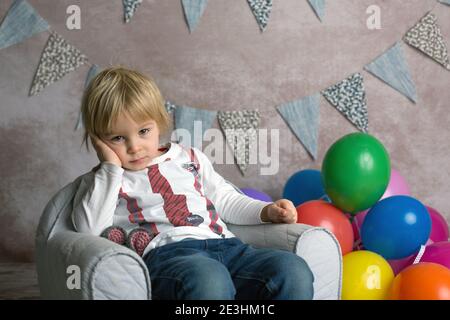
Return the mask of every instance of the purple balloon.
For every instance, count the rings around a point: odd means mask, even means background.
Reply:
[[[395,259],[387,260],[394,272],[394,275],[396,275],[402,271],[402,270],[411,265],[412,265],[418,254],[419,253],[414,253],[414,254],[405,258],[399,259],[393,260]],[[425,245],[426,247],[424,248],[426,248],[434,243],[431,239],[428,239]]]
[[[263,201],[269,202],[273,202],[272,198],[270,196],[263,192],[250,188],[242,188],[241,191],[246,195],[251,198]]]
[[[402,271],[405,268],[411,265],[414,261],[417,254],[414,254],[405,258],[399,259],[391,259],[386,261],[390,264],[390,265],[394,273],[394,275],[396,275]]]
[[[429,238],[434,242],[436,242],[447,241],[449,236],[449,228],[445,218],[436,210],[432,207],[426,206],[427,209],[430,215],[432,223],[432,227],[431,231],[430,236]]]
[[[437,263],[442,265],[450,269],[450,242],[443,241],[441,242],[436,242],[425,247],[425,251],[420,260],[420,262],[428,262]]]

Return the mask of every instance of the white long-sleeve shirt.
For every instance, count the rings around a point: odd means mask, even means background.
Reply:
[[[171,143],[166,153],[153,159],[145,169],[137,171],[130,171],[106,162],[102,163],[97,171],[84,175],[74,198],[72,221],[77,231],[100,235],[103,230],[112,225],[119,226],[128,231],[140,226],[151,232],[154,237],[144,251],[144,255],[155,247],[189,238],[202,239],[235,237],[227,228],[226,223],[249,225],[263,223],[260,216],[262,209],[269,203],[249,198],[239,193],[216,172],[208,158],[196,148],[187,149],[175,143]]]

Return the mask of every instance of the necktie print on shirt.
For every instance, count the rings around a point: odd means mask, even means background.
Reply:
[[[168,181],[161,173],[158,165],[149,166],[148,175],[150,184],[153,192],[158,193],[163,197],[164,203],[163,208],[170,223],[176,226],[199,226],[204,220],[202,216],[192,214],[188,209],[186,195],[182,194],[174,194],[172,189]]]
[[[205,196],[202,191],[202,186],[200,182],[201,178],[199,173],[200,169],[200,165],[196,155],[194,151],[191,147],[190,149],[185,149],[191,162],[194,166],[197,174],[194,174],[194,187],[197,191],[201,197],[204,197],[206,201],[208,213],[211,220],[209,227],[213,232],[223,237],[223,228],[217,223],[219,216],[213,204],[210,199]]]
[[[125,201],[129,214],[128,218],[131,223],[134,223],[139,224],[145,222],[145,219],[142,212],[142,209],[138,204],[136,199],[132,198],[120,188],[118,200],[122,199]]]

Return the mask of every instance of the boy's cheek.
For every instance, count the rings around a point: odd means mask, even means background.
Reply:
[[[119,154],[120,150],[120,148],[118,148],[118,146],[111,142],[107,140],[103,140],[107,146],[111,149],[117,154]]]

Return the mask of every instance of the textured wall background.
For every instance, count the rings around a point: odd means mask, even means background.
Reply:
[[[276,176],[259,176],[258,166],[252,166],[244,178],[235,164],[215,166],[219,172],[240,187],[257,187],[276,198],[281,196],[283,186],[290,175],[301,169],[320,168],[324,153],[337,138],[357,130],[322,97],[321,102],[318,159],[313,162],[276,111],[277,105],[313,94],[359,71],[364,75],[368,106],[370,132],[381,140],[390,153],[392,164],[407,179],[413,196],[443,213],[450,221],[450,138],[450,117],[448,112],[450,97],[450,73],[441,66],[407,45],[403,45],[420,101],[416,104],[361,69],[401,38],[405,32],[430,10],[436,14],[446,43],[450,46],[450,8],[433,0],[350,0],[328,1],[324,22],[320,23],[306,0],[275,0],[267,30],[261,34],[246,0],[211,0],[195,32],[189,35],[179,0],[144,0],[130,23],[124,24],[121,0],[89,0],[28,0],[53,29],[88,56],[90,62],[105,67],[111,64],[121,64],[138,69],[153,76],[167,99],[173,102],[213,110],[234,110],[259,108],[262,115],[261,128],[280,129],[280,170]],[[90,170],[97,162],[95,152],[88,153],[81,146],[82,132],[73,130],[78,114],[78,109],[88,65],[83,66],[47,88],[37,96],[30,98],[28,92],[49,33],[41,33],[19,44],[0,51],[0,261],[34,261],[34,235],[42,209],[55,192],[81,174]],[[66,25],[66,7],[75,3],[81,7],[81,30],[67,30]],[[373,3],[381,7],[382,30],[368,30],[366,8]],[[13,0],[0,0],[0,17],[4,16]]]

